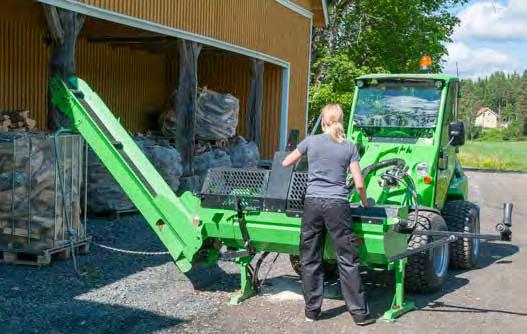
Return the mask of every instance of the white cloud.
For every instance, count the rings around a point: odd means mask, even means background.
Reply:
[[[470,38],[485,40],[496,40],[500,41],[511,40],[527,40],[527,0],[511,0],[504,5],[494,1],[488,1],[475,3],[463,10],[457,16],[462,22],[456,29],[453,36],[454,40],[460,40]]]
[[[474,78],[483,77],[499,70],[507,72],[521,71],[524,65],[509,54],[495,49],[484,47],[480,47],[472,48],[462,42],[457,42],[448,46],[448,56],[445,64],[444,73],[456,74],[456,61],[458,64],[460,76],[464,78]]]

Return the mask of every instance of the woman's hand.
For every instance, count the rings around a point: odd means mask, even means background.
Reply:
[[[285,168],[287,168],[295,164],[300,160],[302,156],[301,152],[297,149],[294,149],[282,162],[282,166]]]
[[[353,178],[355,187],[357,191],[359,194],[363,208],[368,206],[368,204],[365,187],[364,186],[364,181],[359,162],[352,162],[349,167],[351,173]]]

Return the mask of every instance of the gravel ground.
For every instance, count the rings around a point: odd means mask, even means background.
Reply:
[[[327,287],[322,320],[315,323],[304,323],[303,304],[298,278],[290,268],[287,257],[280,256],[264,286],[262,295],[251,299],[238,306],[227,306],[228,298],[238,288],[239,278],[237,267],[231,263],[221,263],[217,269],[192,272],[195,289],[187,277],[180,273],[168,256],[129,256],[93,247],[90,254],[79,258],[80,266],[88,274],[80,278],[74,272],[71,261],[55,262],[47,267],[37,268],[21,266],[0,265],[0,333],[210,333],[221,332],[264,333],[317,332],[338,333],[356,329],[338,296],[338,289],[334,286]],[[523,281],[527,275],[527,257],[519,250],[527,245],[527,227],[524,223],[527,213],[527,174],[492,174],[469,172],[471,199],[482,206],[482,232],[492,232],[502,213],[497,207],[504,201],[515,202],[514,227],[514,244],[482,244],[482,258],[474,271],[450,271],[448,280],[440,291],[429,295],[408,295],[419,306],[417,311],[409,313],[394,323],[378,322],[374,325],[359,330],[366,332],[397,333],[401,332],[524,333],[527,329],[527,286]],[[90,221],[89,229],[98,242],[122,248],[153,251],[164,249],[140,216],[132,216],[116,221]],[[376,272],[363,276],[374,314],[380,316],[389,305],[393,294],[389,275]]]

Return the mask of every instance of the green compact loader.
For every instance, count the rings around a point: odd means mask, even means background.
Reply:
[[[349,118],[348,137],[358,145],[368,194],[373,205],[360,208],[358,195],[352,190],[350,204],[354,209],[351,223],[357,236],[361,265],[395,271],[395,293],[391,307],[384,313],[384,319],[392,320],[416,307],[404,297],[405,289],[421,292],[434,291],[444,282],[449,267],[469,269],[474,266],[480,253],[480,240],[510,241],[512,204],[505,204],[503,221],[497,224],[498,235],[480,235],[479,207],[468,201],[468,183],[456,154],[464,141],[464,124],[457,120],[459,82],[457,78],[439,74],[387,75],[365,75],[357,79],[354,104]],[[131,138],[128,133],[96,93],[81,79],[73,77],[66,81],[54,77],[50,82],[52,104],[72,119],[73,130],[79,132],[130,198],[171,254],[177,266],[186,273],[195,265],[210,266],[223,259],[231,259],[241,267],[241,293],[231,299],[231,303],[238,303],[256,294],[261,283],[258,271],[265,257],[272,252],[289,254],[294,269],[299,272],[298,258],[301,222],[307,178],[304,162],[293,168],[282,168],[281,161],[287,152],[277,152],[270,169],[248,169],[218,168],[209,170],[199,194],[186,192],[178,196],[173,192]],[[336,271],[334,252],[329,238],[325,248],[326,274],[331,275]],[[348,186],[353,190],[353,183],[351,179]]]

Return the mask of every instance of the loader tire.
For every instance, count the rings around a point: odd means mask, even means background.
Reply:
[[[447,275],[449,258],[449,247],[446,243],[445,245],[410,256],[406,265],[405,278],[405,288],[409,291],[421,293],[429,293],[438,289],[443,283]],[[447,230],[447,226],[443,218],[438,214],[434,212],[419,211],[417,222],[414,228],[416,230]],[[409,240],[408,245],[408,250],[416,249],[440,238],[436,237],[419,235],[412,235]],[[409,213],[409,221],[413,221],[415,216],[415,212]]]
[[[449,231],[459,232],[480,233],[480,223],[478,207],[472,203],[465,201],[457,200],[447,202],[443,210],[443,216],[447,224]],[[476,264],[480,251],[480,239],[460,239],[450,244],[450,267],[461,269],[472,269]]]
[[[325,281],[332,280],[338,277],[338,267],[337,263],[325,261],[323,263],[324,275],[324,279]],[[297,255],[290,255],[290,262],[292,267],[296,274],[298,274],[301,278],[301,266],[300,257]]]

